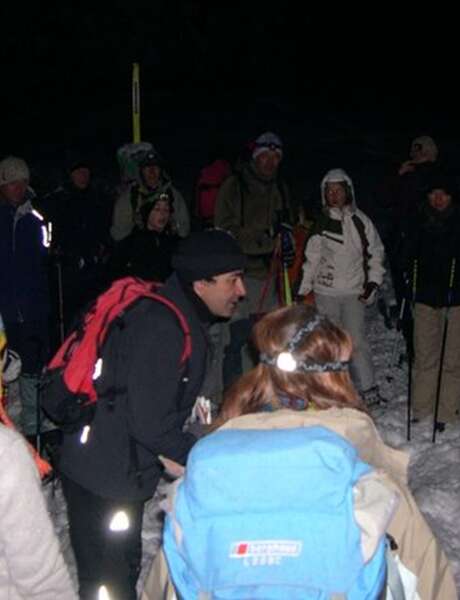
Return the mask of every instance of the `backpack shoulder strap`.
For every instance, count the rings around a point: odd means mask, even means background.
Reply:
[[[175,314],[184,334],[184,345],[180,361],[182,365],[190,356],[192,348],[191,333],[189,325],[183,313],[172,301],[157,293],[153,293],[145,296],[160,302],[165,306],[166,306]]]
[[[159,302],[172,311],[176,317],[184,334],[184,346],[180,360],[182,365],[188,359],[191,354],[191,334],[189,325],[184,315],[174,302],[158,293],[160,287],[157,283],[149,282],[133,277],[127,277],[115,283],[114,286],[120,285],[121,289],[120,299],[118,303],[112,306],[104,317],[107,323],[103,323],[101,328],[97,346],[99,351],[107,335],[107,324],[111,322],[116,318],[122,316],[128,308],[132,308],[136,302],[146,298]]]

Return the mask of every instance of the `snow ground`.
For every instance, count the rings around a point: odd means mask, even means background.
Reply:
[[[438,434],[436,444],[431,443],[432,423],[428,420],[412,426],[411,442],[406,441],[407,364],[392,369],[390,365],[394,341],[399,334],[394,330],[386,329],[382,318],[375,309],[370,309],[368,322],[369,332],[379,385],[383,394],[389,401],[386,409],[376,409],[373,414],[378,428],[386,443],[396,448],[406,450],[410,455],[409,481],[411,489],[422,512],[439,539],[442,546],[450,560],[457,584],[460,594],[460,424],[448,427],[444,433]],[[140,588],[161,540],[161,511],[159,504],[165,486],[163,482],[152,500],[148,502],[145,514],[143,533],[143,546],[144,550],[142,568],[139,584]],[[65,505],[58,482],[45,484],[44,489],[65,557],[75,578],[75,567],[68,535]]]

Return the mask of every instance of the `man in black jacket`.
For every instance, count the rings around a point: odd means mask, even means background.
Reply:
[[[184,341],[183,331],[172,311],[160,303],[145,299],[137,303],[124,317],[124,326],[113,329],[104,347],[102,372],[97,381],[98,400],[96,413],[87,438],[80,432],[65,435],[60,460],[61,479],[67,504],[71,539],[78,570],[80,598],[98,598],[104,587],[112,599],[136,599],[136,585],[141,563],[141,535],[144,504],[154,493],[162,473],[162,466],[158,457],[162,455],[184,464],[188,453],[196,439],[191,433],[183,431],[183,426],[195,403],[204,375],[207,350],[207,327],[218,317],[230,318],[245,292],[242,276],[245,259],[235,239],[221,229],[195,233],[181,242],[173,260],[174,272],[160,292],[178,307],[187,320],[191,333],[192,354],[185,367],[180,367]]]

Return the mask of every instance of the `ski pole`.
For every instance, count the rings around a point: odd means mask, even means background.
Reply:
[[[413,345],[412,340],[408,339],[407,342],[408,373],[407,404],[407,441],[410,441],[411,437],[411,420],[412,398],[412,370],[413,354],[412,349]],[[412,278],[412,283],[411,306],[410,317],[413,318],[413,313],[417,286],[418,264],[417,258],[414,259]]]
[[[64,323],[64,310],[63,293],[63,289],[62,266],[59,259],[56,263],[57,270],[58,286],[58,300],[59,322],[59,327],[60,343],[62,344],[65,338]]]
[[[449,311],[452,301],[452,292],[454,279],[455,275],[456,259],[452,258],[449,281],[448,295],[448,299],[444,314],[444,323],[439,367],[438,374],[437,386],[434,413],[433,424],[432,443],[435,443],[438,421],[437,422],[438,416],[440,400],[440,396],[442,377],[444,358],[448,331]]]
[[[285,302],[286,306],[290,306],[292,303],[292,294],[290,285],[288,269],[286,265],[284,263],[283,267],[284,285],[285,298]]]
[[[396,328],[396,333],[392,351],[390,364],[390,368],[393,369],[395,365],[396,358],[399,348],[401,336],[401,330],[402,322],[404,315],[406,303],[406,298],[404,297],[401,302]]]
[[[140,143],[141,139],[140,116],[140,84],[139,63],[133,63],[132,78],[132,110],[133,132],[133,143]]]
[[[286,250],[285,245],[283,242],[283,230],[279,234],[279,239],[278,243],[279,247],[279,259],[281,263],[281,270],[280,274],[281,278],[281,286],[284,293],[284,305],[289,307],[292,303],[292,294],[290,281],[289,276],[289,269],[286,258]]]

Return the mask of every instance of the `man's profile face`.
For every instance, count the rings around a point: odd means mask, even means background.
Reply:
[[[0,192],[3,197],[10,205],[15,206],[19,206],[24,202],[26,193],[28,186],[28,182],[24,180],[12,182],[2,185],[0,188]]]
[[[281,161],[281,157],[280,153],[275,150],[271,150],[267,149],[266,151],[262,152],[255,157],[254,162],[257,173],[266,178],[270,178],[274,177],[279,167]]]
[[[234,271],[214,276],[210,281],[205,280],[195,281],[193,284],[194,291],[203,301],[214,315],[226,318],[231,317],[235,311],[239,302],[246,294],[242,271]]]

